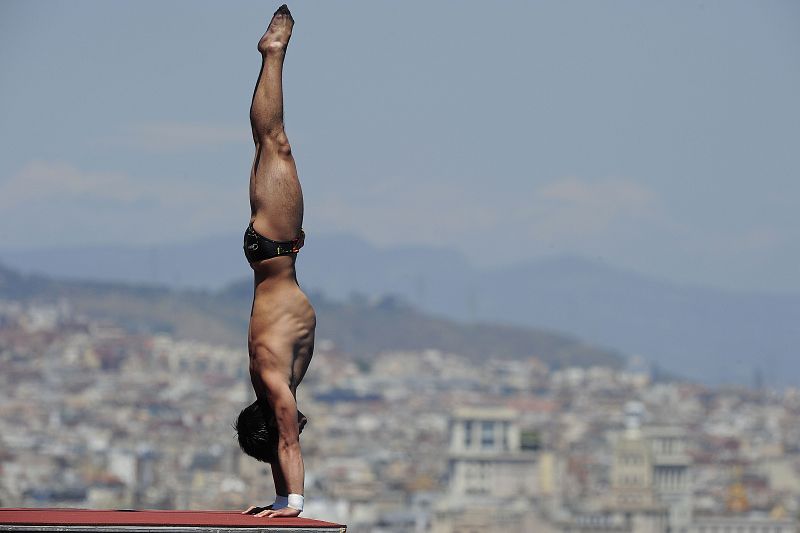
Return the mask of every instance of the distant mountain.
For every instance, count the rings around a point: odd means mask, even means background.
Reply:
[[[482,316],[492,316],[496,320],[528,323],[568,331],[629,353],[642,355],[669,370],[713,383],[724,382],[751,383],[755,374],[762,373],[770,385],[800,385],[800,295],[783,295],[726,291],[667,283],[580,259],[566,257],[506,269],[482,275],[482,286],[493,289],[482,298]],[[503,278],[503,283],[491,282]],[[504,303],[514,301],[513,307]]]
[[[460,320],[484,320],[564,331],[625,352],[638,355],[668,371],[710,383],[751,383],[757,373],[770,385],[800,385],[800,295],[728,291],[670,283],[573,256],[563,256],[502,268],[482,270],[471,267],[464,257],[451,251],[416,247],[379,249],[346,237],[321,239],[302,260],[302,279],[311,286],[339,289],[338,297],[349,291],[359,291],[371,296],[388,293],[401,294],[422,309]]]
[[[306,289],[318,290],[335,299],[346,299],[357,293],[371,300],[393,293],[423,310],[456,320],[501,323],[563,331],[632,354],[640,355],[665,370],[711,383],[729,382],[748,383],[758,372],[769,385],[800,385],[800,296],[727,291],[673,284],[577,257],[559,257],[502,268],[476,269],[460,254],[449,249],[417,246],[381,248],[347,235],[310,236],[298,262],[299,278]],[[57,251],[0,253],[0,261],[24,270],[62,276],[158,282],[218,288],[250,274],[240,250],[241,237],[232,235],[197,243],[184,243],[169,247],[80,249]]]
[[[461,324],[421,313],[393,296],[374,300],[355,298],[346,303],[331,301],[316,291],[310,295],[318,316],[317,338],[333,341],[340,351],[364,359],[382,351],[437,349],[446,352],[458,353],[474,359],[491,357],[520,359],[536,356],[552,367],[601,365],[619,368],[626,362],[618,353],[590,345],[563,334],[526,328],[485,324]],[[33,302],[67,300],[77,313],[113,322],[133,331],[169,333],[177,337],[246,348],[246,336],[252,293],[252,282],[237,282],[219,291],[180,290],[164,287],[102,282],[60,281],[38,276],[24,276],[0,265],[0,298]]]
[[[218,289],[249,274],[250,270],[242,255],[242,235],[229,235],[165,245],[142,246],[122,244],[67,247],[54,247],[45,249],[11,250],[0,250],[0,263],[23,272],[37,273],[62,279],[71,279],[167,285],[171,287]]]

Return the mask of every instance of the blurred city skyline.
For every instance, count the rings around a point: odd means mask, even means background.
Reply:
[[[670,280],[746,290],[799,292],[800,230],[797,213],[800,126],[799,5],[787,1],[666,4],[651,2],[580,3],[508,1],[488,12],[484,3],[290,3],[297,22],[286,65],[287,128],[297,157],[306,199],[306,227],[310,234],[351,234],[380,246],[431,245],[463,252],[478,266],[496,266],[561,254],[576,254]],[[137,2],[6,2],[0,5],[0,134],[5,139],[0,173],[0,250],[114,243],[146,245],[189,241],[243,230],[247,219],[247,178],[252,155],[246,112],[260,61],[254,46],[278,3]]]
[[[297,398],[310,423],[302,435],[308,517],[346,522],[351,533],[485,530],[522,531],[797,532],[800,521],[800,329],[800,227],[798,223],[800,112],[800,4],[793,2],[469,2],[292,2],[296,25],[286,64],[286,121],[305,192],[307,245],[298,262],[298,276],[319,317],[314,360]],[[6,0],[0,8],[0,323],[0,507],[240,509],[273,497],[268,468],[239,452],[230,422],[254,394],[247,372],[247,331],[252,299],[251,273],[239,247],[248,212],[247,181],[252,155],[247,111],[260,60],[254,46],[279,2],[33,2]]]

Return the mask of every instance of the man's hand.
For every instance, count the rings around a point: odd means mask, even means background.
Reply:
[[[246,510],[240,514],[245,514],[256,515],[260,513],[272,510],[272,504],[266,506],[251,506]]]
[[[256,517],[265,517],[269,518],[286,517],[297,517],[302,512],[298,510],[290,507],[288,507],[281,509],[277,510],[267,509],[255,514]]]

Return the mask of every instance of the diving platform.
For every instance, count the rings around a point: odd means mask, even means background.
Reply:
[[[161,510],[112,510],[7,508],[0,510],[0,532],[91,533],[346,533],[346,526],[307,518],[259,518],[243,514],[239,511],[183,511]]]

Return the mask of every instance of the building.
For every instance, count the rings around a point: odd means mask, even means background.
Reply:
[[[645,439],[650,445],[652,461],[652,491],[656,501],[668,507],[670,530],[677,533],[687,533],[687,529],[692,521],[692,489],[690,475],[691,459],[687,452],[688,435],[684,428],[672,426],[653,426],[645,428]]]
[[[521,448],[520,430],[515,410],[503,408],[469,408],[456,411],[451,420],[449,454],[449,493],[455,496],[486,496],[496,498],[534,497],[537,487],[536,453]]]
[[[433,511],[431,529],[432,533],[442,533],[499,530],[508,532],[541,531],[545,533],[550,530],[537,515],[533,500],[537,495],[539,474],[536,452],[523,448],[517,412],[511,409],[495,407],[491,408],[462,408],[455,411],[451,417],[449,429],[448,476],[447,492]]]

